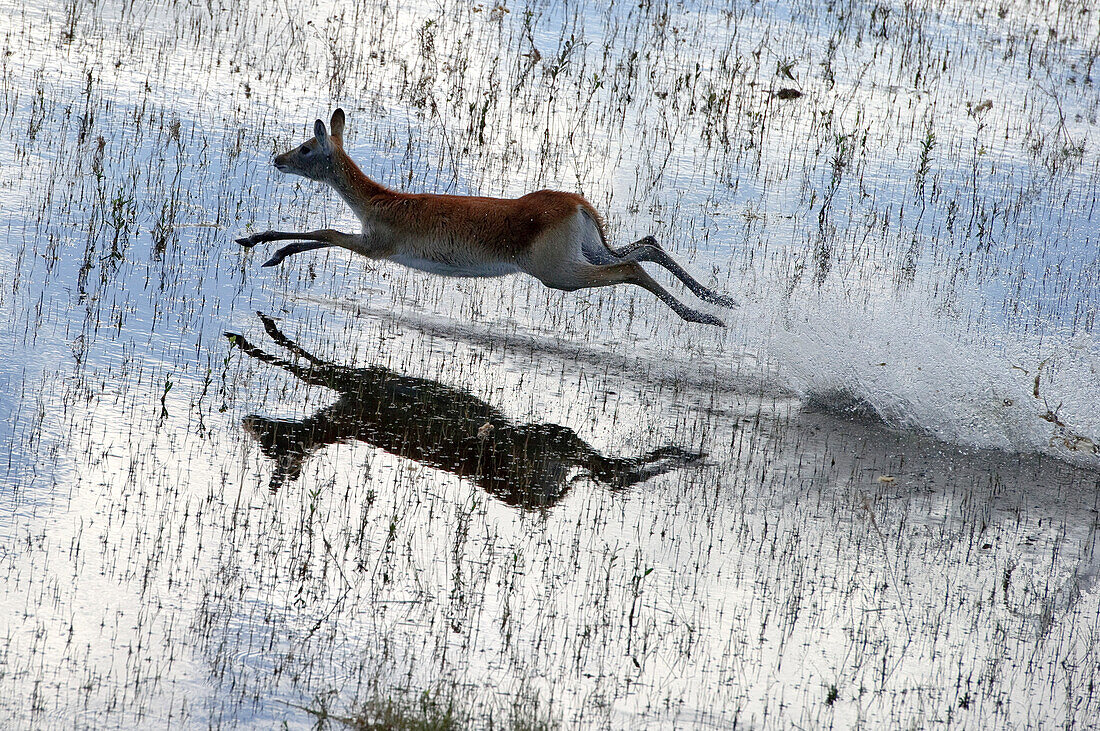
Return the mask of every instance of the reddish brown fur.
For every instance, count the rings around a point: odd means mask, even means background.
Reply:
[[[393,190],[381,185],[366,175],[340,147],[339,155],[351,186],[361,200],[368,201],[370,209],[379,223],[417,235],[435,238],[446,238],[460,232],[495,256],[511,259],[526,250],[540,233],[563,221],[581,206],[597,225],[601,238],[605,239],[602,217],[588,201],[579,194],[549,190],[536,191],[515,199],[426,193],[406,193]]]

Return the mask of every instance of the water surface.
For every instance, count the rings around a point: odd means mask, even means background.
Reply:
[[[1097,206],[1097,15],[1068,7],[1042,14],[1026,4],[569,4],[152,5],[3,3],[0,124],[8,161],[0,175],[0,433],[0,568],[5,581],[0,714],[13,727],[313,726],[321,708],[344,716],[375,698],[429,690],[449,695],[480,725],[520,715],[567,727],[1014,726],[1087,726],[1099,713],[1096,525],[1100,497]],[[327,251],[298,255],[272,271],[232,241],[250,230],[355,226],[349,210],[317,184],[276,174],[268,162],[339,105],[349,112],[348,149],[368,173],[394,188],[510,196],[543,187],[580,191],[604,212],[616,243],[651,234],[704,281],[740,300],[725,332],[684,323],[650,295],[621,288],[561,294],[528,279],[448,280]]]

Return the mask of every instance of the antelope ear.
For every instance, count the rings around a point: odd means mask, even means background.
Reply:
[[[338,108],[333,113],[330,122],[331,137],[336,140],[338,144],[342,145],[343,141],[343,134],[345,126],[345,114],[342,108]]]
[[[314,127],[315,137],[319,143],[320,151],[326,155],[330,155],[333,150],[333,144],[322,120],[316,119]]]

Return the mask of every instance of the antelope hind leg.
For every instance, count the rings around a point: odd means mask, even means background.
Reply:
[[[607,286],[622,283],[634,284],[651,292],[672,309],[678,316],[687,321],[720,327],[725,327],[725,323],[715,316],[689,308],[678,300],[648,275],[638,262],[627,261],[617,264],[590,267],[586,272],[588,283],[584,286]]]
[[[682,282],[698,297],[706,302],[728,308],[737,307],[737,302],[729,296],[721,294],[701,284],[677,263],[658,243],[654,237],[647,236],[639,240],[617,249],[610,249],[611,253],[618,258],[628,261],[645,261],[657,264],[667,269]]]

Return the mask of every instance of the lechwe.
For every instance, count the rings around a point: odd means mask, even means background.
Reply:
[[[330,229],[302,232],[267,231],[236,239],[241,246],[250,247],[266,241],[299,240],[281,248],[262,266],[276,266],[289,255],[334,245],[373,259],[387,259],[410,267],[442,275],[476,277],[498,276],[523,271],[547,286],[566,291],[625,283],[635,284],[653,293],[685,320],[723,327],[721,319],[685,306],[648,275],[638,262],[649,261],[667,268],[701,300],[728,308],[735,305],[733,300],[700,284],[670,257],[651,235],[618,249],[608,248],[601,219],[593,206],[579,194],[542,190],[514,199],[394,192],[365,175],[343,149],[344,111],[338,108],[332,115],[329,132],[321,120],[314,122],[315,137],[273,159],[276,169],[331,185],[343,198],[363,224],[361,234],[349,234]]]

